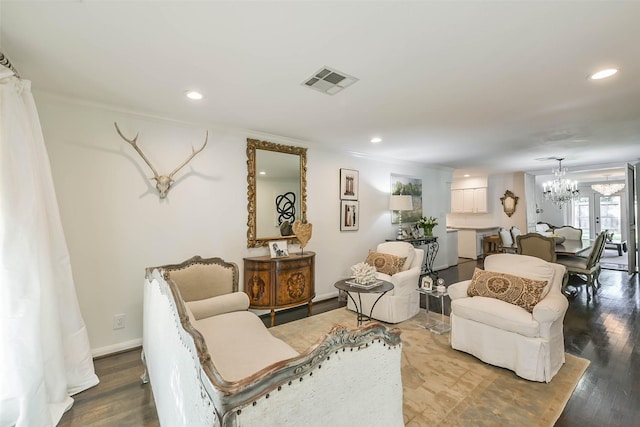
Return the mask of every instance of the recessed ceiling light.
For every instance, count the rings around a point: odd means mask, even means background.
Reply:
[[[188,91],[184,94],[190,99],[195,100],[199,100],[203,99],[203,95],[199,92],[195,91]]]
[[[590,79],[595,80],[603,79],[612,76],[618,72],[618,69],[612,68],[610,69],[606,69],[599,71],[595,73],[590,76]]]
[[[260,170],[259,175],[266,175],[266,172],[265,171],[261,171]]]
[[[372,138],[370,142],[373,143],[378,143],[382,141],[383,140],[379,137],[376,137]]]
[[[466,177],[470,177],[470,174],[464,174],[463,177],[468,178]]]

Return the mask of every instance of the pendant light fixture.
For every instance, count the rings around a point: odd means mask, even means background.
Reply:
[[[558,168],[553,170],[553,174],[557,177],[553,180],[543,184],[543,195],[545,199],[550,201],[557,205],[561,209],[566,203],[579,197],[579,191],[577,187],[577,181],[572,181],[566,178],[567,169],[562,167],[562,161],[565,158],[557,158],[559,164]]]

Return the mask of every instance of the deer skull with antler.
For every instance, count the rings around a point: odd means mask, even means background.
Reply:
[[[127,142],[131,145],[147,164],[155,176],[150,179],[156,180],[156,187],[159,192],[160,198],[164,199],[173,182],[173,176],[193,158],[197,154],[203,150],[207,144],[208,140],[208,132],[207,130],[204,143],[201,148],[197,150],[192,147],[192,153],[184,162],[177,167],[168,175],[159,175],[154,167],[138,146],[137,143],[138,133],[133,139],[129,139],[124,136],[120,130],[116,122],[114,122],[115,127],[119,135]]]

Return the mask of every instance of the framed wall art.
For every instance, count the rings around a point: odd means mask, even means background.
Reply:
[[[420,178],[416,178],[403,175],[391,174],[391,195],[411,195],[412,197],[413,210],[409,211],[402,211],[402,223],[409,223],[418,221],[422,216],[422,181]],[[399,224],[399,211],[392,211],[392,224]]]
[[[344,200],[341,201],[340,218],[340,231],[354,231],[358,230],[359,226],[359,201],[353,201]]]
[[[340,200],[358,200],[359,173],[357,170],[347,169],[340,169]]]

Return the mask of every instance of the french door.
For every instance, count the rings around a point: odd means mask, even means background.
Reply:
[[[595,236],[604,230],[608,230],[612,232],[615,240],[620,240],[622,237],[623,200],[621,195],[605,196],[595,192],[581,196],[574,203],[572,225],[583,230],[583,239],[595,239]]]

